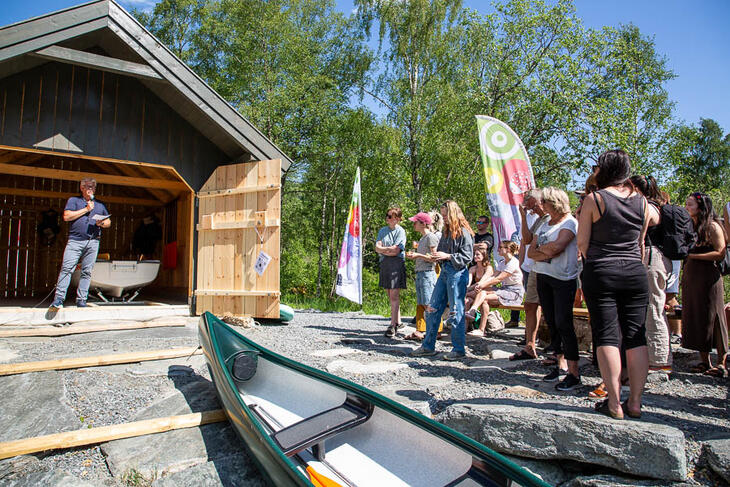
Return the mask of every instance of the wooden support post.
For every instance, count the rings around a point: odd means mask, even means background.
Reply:
[[[60,449],[91,445],[109,441],[163,432],[178,429],[195,427],[226,420],[225,411],[215,410],[139,421],[116,425],[78,430],[0,443],[0,460],[20,455],[33,453],[56,449]]]
[[[9,364],[0,364],[0,376],[51,370],[60,370],[99,366],[169,359],[202,354],[202,349],[197,347],[182,348],[113,354],[99,356],[71,358],[32,362]]]

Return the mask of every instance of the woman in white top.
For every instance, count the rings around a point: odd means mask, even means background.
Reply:
[[[497,264],[497,275],[491,276],[485,274],[482,278],[474,287],[478,294],[466,315],[471,320],[475,319],[476,311],[481,307],[481,313],[480,328],[467,333],[471,336],[484,336],[487,324],[487,319],[490,309],[490,305],[513,306],[521,305],[524,294],[524,289],[522,281],[522,272],[519,265],[519,261],[515,256],[519,249],[518,244],[512,241],[506,240],[499,245],[498,254],[504,259]],[[495,290],[491,287],[501,283],[500,287]]]
[[[555,386],[557,390],[568,391],[581,384],[580,374],[578,368],[579,350],[573,323],[573,303],[577,289],[578,253],[576,237],[578,226],[577,220],[572,216],[567,194],[561,189],[550,187],[543,189],[543,208],[550,216],[550,220],[538,230],[527,255],[535,261],[532,272],[536,272],[538,292],[545,320],[550,331],[552,345],[556,352],[556,368],[544,377],[544,381],[557,381],[565,373],[565,378]],[[567,359],[567,370],[563,367]]]

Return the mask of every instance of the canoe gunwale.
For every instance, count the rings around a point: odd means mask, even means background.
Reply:
[[[308,478],[299,472],[298,466],[284,454],[274,439],[274,435],[268,432],[261,423],[257,413],[247,406],[240,394],[218,345],[218,338],[211,324],[213,322],[226,329],[253,351],[257,352],[258,357],[339,388],[372,405],[395,414],[400,418],[452,444],[472,456],[473,467],[485,475],[490,475],[490,471],[500,475],[525,487],[549,487],[549,485],[503,456],[471,438],[432,419],[415,412],[403,405],[350,381],[292,360],[263,347],[244,336],[210,313],[206,312],[201,316],[218,364],[227,382],[228,388],[234,392],[238,403],[269,448],[275,454],[296,473],[299,481],[304,481],[303,485],[312,485]]]

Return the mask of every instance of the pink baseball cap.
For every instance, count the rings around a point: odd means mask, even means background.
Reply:
[[[410,221],[415,222],[417,221],[426,225],[430,225],[433,223],[432,219],[428,213],[422,212],[420,212],[415,215],[409,218]]]

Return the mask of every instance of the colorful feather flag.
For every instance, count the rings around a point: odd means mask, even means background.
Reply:
[[[335,293],[358,304],[362,304],[362,234],[360,174],[360,168],[358,167],[356,173],[353,191],[339,260]]]
[[[486,183],[486,196],[491,215],[495,241],[512,240],[519,241],[521,222],[518,206],[523,202],[525,192],[534,187],[534,179],[528,154],[521,140],[508,125],[492,117],[476,115],[481,153]]]

